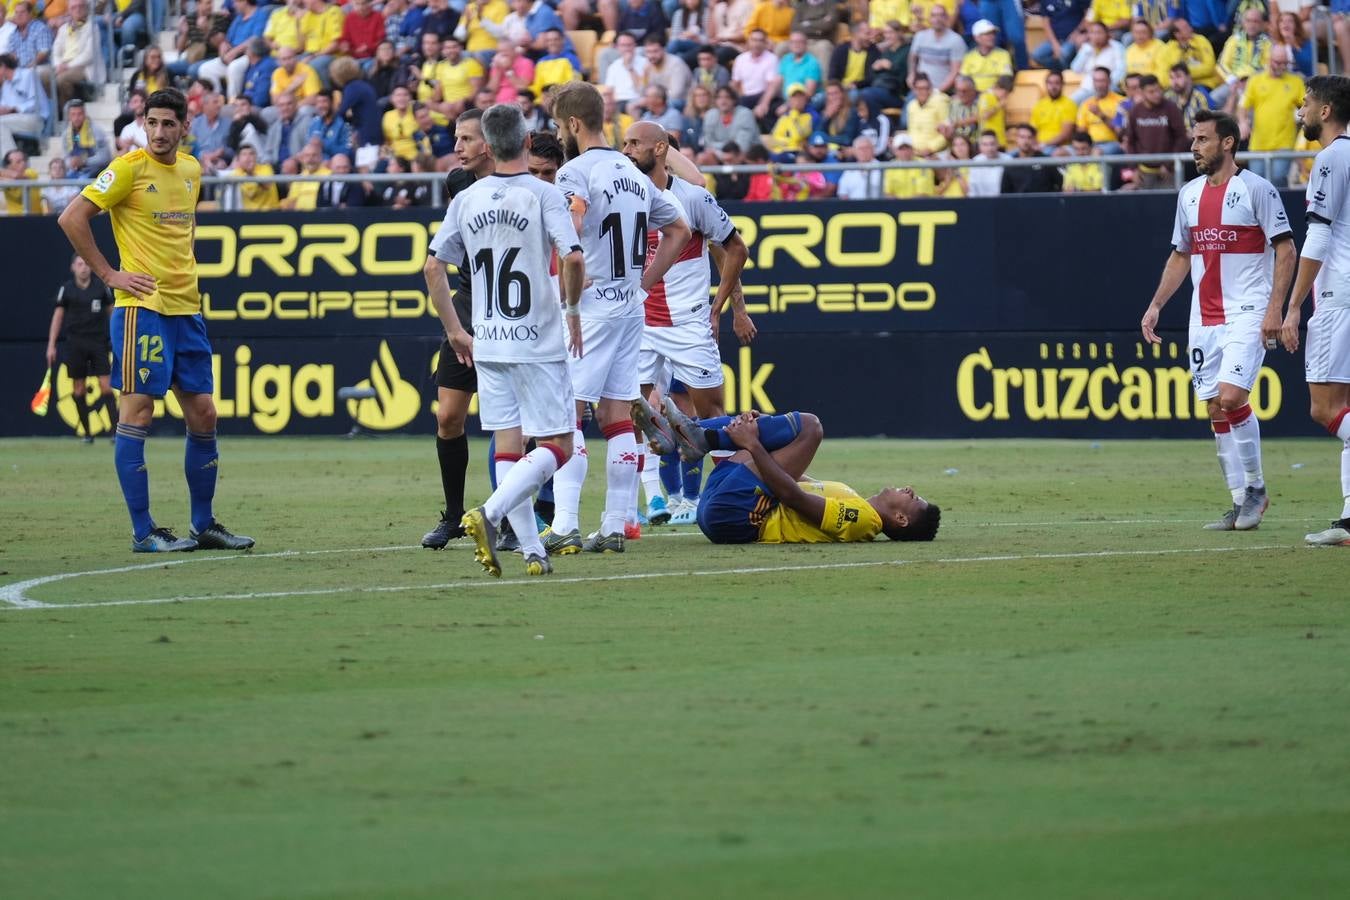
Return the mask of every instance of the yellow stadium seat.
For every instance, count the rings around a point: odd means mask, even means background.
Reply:
[[[1016,85],[1009,96],[1006,107],[1006,124],[1011,125],[1021,124],[1029,121],[1032,109],[1043,95],[1042,89],[1033,85]]]
[[[1064,93],[1070,95],[1079,89],[1083,82],[1083,76],[1079,73],[1069,70],[1064,70],[1062,73],[1064,84]]]
[[[589,72],[593,71],[598,36],[594,31],[586,30],[568,31],[567,35],[571,42],[583,69]]]
[[[1015,76],[1015,87],[1035,87],[1039,92],[1043,90],[1049,71],[1044,69],[1024,69],[1017,72]]]

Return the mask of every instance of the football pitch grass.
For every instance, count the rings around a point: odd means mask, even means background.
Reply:
[[[811,473],[860,488],[909,483],[945,508],[939,540],[931,544],[716,548],[691,529],[651,529],[622,556],[560,558],[552,579],[524,579],[518,555],[504,559],[505,580],[483,577],[463,541],[438,554],[414,547],[434,521],[440,490],[431,439],[223,439],[217,514],[229,528],[259,538],[255,554],[133,555],[107,442],[0,441],[0,891],[12,898],[329,898],[1342,897],[1350,895],[1350,548],[1306,549],[1301,539],[1338,513],[1338,448],[1331,439],[1267,442],[1265,465],[1274,504],[1257,532],[1203,532],[1225,506],[1211,442],[826,441]],[[154,511],[160,523],[187,531],[181,438],[148,442]],[[593,529],[601,503],[602,467],[593,461],[582,520]],[[484,496],[483,442],[474,442],[470,499]]]

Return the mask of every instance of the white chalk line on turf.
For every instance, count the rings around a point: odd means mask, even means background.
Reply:
[[[158,605],[218,600],[223,601],[258,600],[355,594],[375,594],[414,591],[457,590],[534,585],[541,588],[560,584],[608,583],[678,577],[707,577],[938,564],[951,565],[974,563],[1088,559],[1212,553],[1244,552],[1289,549],[1287,545],[1260,545],[1247,547],[1193,548],[1172,548],[1152,550],[1116,550],[1031,554],[1011,554],[919,560],[881,560],[841,563],[746,567],[723,569],[636,573],[602,576],[583,576],[541,579],[523,578],[503,580],[462,581],[430,584],[356,587],[169,597],[73,603],[49,603],[30,599],[9,590],[0,591],[0,600],[11,603],[10,609],[70,609],[117,606]],[[82,575],[109,574],[154,566],[134,566],[97,572],[75,573],[30,580],[45,584]],[[295,556],[334,551],[290,552],[271,554],[271,556]],[[411,549],[396,547],[371,549]],[[345,552],[370,552],[353,549]]]

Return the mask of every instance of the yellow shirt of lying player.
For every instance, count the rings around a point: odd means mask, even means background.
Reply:
[[[145,307],[164,315],[193,315],[201,312],[194,247],[195,210],[200,192],[201,166],[193,157],[180,151],[173,165],[161,164],[141,148],[115,160],[91,183],[80,194],[109,214],[122,270],[148,274],[157,281],[156,291],[141,301],[119,289],[115,294],[116,307]]]
[[[875,509],[850,486],[836,482],[801,482],[800,486],[805,492],[825,497],[825,509],[819,524],[808,521],[798,513],[780,504],[771,510],[762,522],[758,543],[816,543],[872,541],[882,529],[883,523]]]

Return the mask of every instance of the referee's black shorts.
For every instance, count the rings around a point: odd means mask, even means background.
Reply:
[[[76,379],[83,379],[89,377],[99,377],[111,375],[110,349],[106,342],[75,338],[67,341],[65,351],[65,363],[69,377]]]
[[[446,339],[441,345],[436,377],[438,387],[465,392],[471,394],[477,392],[477,378],[475,369],[460,362],[455,352]]]

